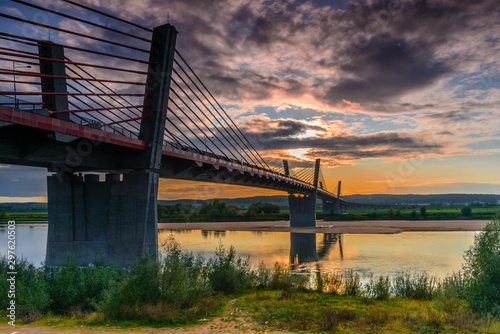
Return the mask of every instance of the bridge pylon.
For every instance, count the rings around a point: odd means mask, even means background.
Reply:
[[[130,169],[122,175],[118,170],[106,175],[106,182],[100,182],[98,174],[74,175],[79,170],[78,166],[65,172],[51,170],[54,174],[48,177],[48,213],[49,225],[46,262],[50,265],[58,265],[70,255],[79,264],[85,264],[97,260],[123,267],[132,265],[143,253],[156,254],[158,245],[157,222],[157,196],[165,125],[177,31],[171,24],[165,24],[154,29],[152,40],[145,99],[140,129],[139,138],[148,144],[145,151],[132,159]],[[66,100],[53,100],[51,111],[68,109]],[[65,83],[61,81],[47,86],[52,93],[66,90]],[[59,47],[50,53],[53,59],[64,61],[64,51]],[[53,67],[58,71],[64,71],[62,62],[49,62],[49,69]],[[101,171],[98,165],[95,169],[81,169],[80,171]]]
[[[316,208],[317,192],[319,176],[320,160],[321,159],[317,159],[315,163],[314,178],[313,184],[314,188],[313,192],[310,194],[302,196],[297,196],[292,193],[290,193],[288,197],[290,212],[290,227],[316,227]]]

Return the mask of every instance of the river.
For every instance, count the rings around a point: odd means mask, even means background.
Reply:
[[[352,269],[363,276],[372,273],[376,275],[393,275],[398,271],[406,270],[424,272],[443,278],[461,269],[464,253],[473,243],[476,232],[465,231],[443,232],[407,232],[396,234],[350,234],[267,232],[178,230],[159,230],[159,245],[163,243],[172,235],[183,249],[208,257],[212,256],[216,247],[221,244],[227,247],[234,246],[239,257],[248,258],[252,266],[256,266],[262,261],[271,267],[276,262],[294,264],[295,270],[313,269],[331,273],[340,273],[348,269]],[[36,265],[41,265],[45,258],[47,230],[47,226],[25,226],[17,225],[16,230],[17,252]],[[5,254],[7,247],[7,229],[3,225],[0,229],[0,254]]]

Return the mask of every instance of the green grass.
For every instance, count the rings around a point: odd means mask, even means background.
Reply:
[[[451,313],[444,312],[436,309],[432,301],[426,301],[395,298],[383,301],[360,297],[338,296],[315,292],[295,292],[289,297],[284,297],[282,292],[278,291],[263,290],[249,293],[239,299],[236,306],[248,311],[259,324],[278,330],[317,332],[368,333],[498,333],[500,329],[500,320],[482,317],[464,309],[459,309]]]

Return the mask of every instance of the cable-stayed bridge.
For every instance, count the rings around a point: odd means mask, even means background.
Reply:
[[[79,16],[74,16],[59,8],[44,7],[28,1],[12,1],[39,11],[64,24],[47,24],[0,12],[1,21],[14,23],[16,27],[30,27],[34,33],[26,34],[27,29],[16,31],[0,31],[0,163],[45,167],[53,174],[48,179],[49,228],[47,252],[47,263],[56,265],[70,253],[80,263],[102,258],[119,265],[129,265],[145,251],[155,252],[157,247],[156,208],[159,178],[172,178],[266,188],[289,192],[291,226],[315,226],[316,199],[323,199],[323,211],[329,213],[339,213],[343,207],[374,206],[346,201],[340,195],[340,181],[336,192],[328,192],[318,159],[299,169],[285,161],[279,166],[270,166],[261,156],[256,146],[231,118],[176,47],[177,30],[168,23],[151,29],[73,1],[61,0],[64,4],[78,9]],[[105,173],[105,180],[100,180],[96,173]],[[39,38],[46,33],[48,38]]]

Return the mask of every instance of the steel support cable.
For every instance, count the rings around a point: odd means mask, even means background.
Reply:
[[[92,106],[78,97],[79,96],[74,96],[75,99],[85,105],[89,108],[92,108]],[[108,116],[109,115],[104,114],[100,111],[97,111],[97,113],[112,122],[115,121],[115,120]],[[68,83],[66,84],[72,89],[78,92],[82,92],[77,88]],[[93,98],[89,98],[89,100],[98,105],[102,107],[104,105],[102,105],[94,100]],[[104,122],[95,116],[87,113],[90,116],[102,123],[104,123]],[[121,120],[123,120],[124,119],[120,117],[111,111],[110,112],[111,114]],[[84,89],[89,90],[88,87],[82,86]],[[71,103],[73,106],[77,106],[75,104]]]
[[[179,133],[183,135],[186,140],[192,145],[192,147],[197,149],[200,154],[203,154],[203,151],[198,148],[185,134],[184,132],[180,131],[180,130],[171,119],[167,117],[167,121],[174,126]],[[169,107],[168,110],[170,110],[171,111]]]
[[[94,64],[75,62],[68,60],[63,60],[51,58],[36,56],[23,55],[19,55],[9,52],[0,52],[0,55],[14,56],[24,58],[34,59],[67,64],[69,65],[82,66],[118,71],[127,72],[146,75],[152,74],[149,72],[140,71],[132,70],[121,68],[106,66]],[[34,63],[30,63],[37,65],[46,66],[46,64]],[[16,62],[22,62],[17,60],[16,60]],[[68,59],[67,57],[64,58]]]
[[[30,42],[18,40],[11,37],[0,36],[0,40],[1,39],[14,42],[31,46],[38,47],[38,45],[39,44]]]
[[[133,118],[120,121],[110,122],[112,123],[103,124],[103,126],[108,126],[117,124],[127,122],[135,121],[143,119],[147,119],[150,118],[150,115],[144,115],[146,116],[142,116]],[[149,105],[144,105],[147,106]]]
[[[174,140],[176,142],[185,150],[185,149],[184,144],[187,148],[189,146],[185,141],[180,138],[176,136],[165,127],[164,132],[164,136],[168,136],[167,137],[170,135],[170,139]],[[184,145],[183,146],[179,141],[181,141]]]
[[[220,125],[224,128],[224,127],[216,117],[204,103],[194,91],[184,80],[178,73],[174,68],[173,70],[174,72],[196,97],[205,107],[210,114],[214,117]],[[215,128],[232,147],[234,150],[238,151],[231,142],[227,138],[218,127],[214,126]],[[184,93],[197,108],[209,121],[210,119],[203,112],[195,102],[184,92]],[[179,87],[180,87],[175,80],[176,79],[172,79],[173,82]],[[227,130],[225,131],[229,134]],[[237,158],[234,159],[238,160]]]
[[[84,69],[77,65],[75,65],[75,67],[84,73],[92,78],[96,78],[95,77]],[[134,108],[130,109],[128,109],[132,114],[136,116],[140,116],[142,115],[142,111],[136,108],[137,112],[133,111]],[[120,105],[121,106],[125,106],[124,104],[114,97],[110,96],[109,98]],[[104,93],[105,91],[93,83],[89,82],[90,85],[94,87],[99,91]],[[117,93],[115,91],[105,84],[101,82],[101,85],[113,93]],[[126,99],[121,96],[119,96],[121,99],[131,106],[132,106],[132,103],[131,103]],[[80,74],[75,71],[71,69],[69,70],[76,74],[80,76]],[[64,58],[68,60],[72,61],[67,57]],[[112,103],[107,102],[110,104]]]
[[[256,149],[255,149],[251,143],[236,125],[232,119],[228,116],[224,109],[219,103],[208,89],[201,80],[192,69],[186,61],[182,56],[176,48],[175,52],[187,66],[200,83],[205,89],[212,98],[221,109],[228,117],[234,126],[243,137],[250,146],[255,152],[259,158],[263,161],[266,166],[270,169],[270,168],[265,161],[260,155]],[[175,62],[175,57],[174,60]]]
[[[87,109],[71,110],[65,110],[49,111],[50,114],[60,114],[67,113],[86,112],[95,111],[114,110],[118,110],[128,108],[130,107],[103,107],[101,108],[91,108]],[[150,107],[149,103],[146,105],[140,105],[136,107]],[[127,120],[121,120],[121,122],[125,122]],[[143,116],[138,116],[141,117]]]
[[[211,120],[199,107],[184,90],[175,80],[176,79],[172,78],[172,81],[182,92],[197,108],[202,114],[219,133],[220,134],[230,143],[224,135],[216,126]],[[229,148],[224,144],[222,140],[215,135],[212,131],[203,121],[188,105],[172,87],[171,88],[172,91],[184,104],[200,121],[200,122],[204,123],[207,128],[218,141],[230,152]],[[181,77],[180,79],[185,83]],[[233,145],[232,147],[236,150],[236,149]],[[238,160],[237,157],[236,160]]]
[[[149,32],[155,33],[156,32],[152,29],[145,27],[139,25],[132,22],[128,21],[125,20],[112,15],[84,5],[68,0],[61,0],[68,3],[79,7],[99,14],[113,19],[127,24],[131,25]]]
[[[98,102],[93,98],[88,99],[102,108],[106,108],[102,104]],[[120,120],[124,120],[125,119],[121,117],[110,110],[109,112],[114,116]],[[99,114],[109,119],[110,121],[114,121],[113,119],[106,115],[105,115],[98,110],[96,110]],[[77,100],[86,105],[89,109],[93,107],[92,106],[78,98],[77,99]],[[72,85],[68,83],[67,84],[68,86],[74,90],[78,92],[82,91],[78,89]],[[102,101],[112,106],[113,106],[111,103],[102,98],[102,97],[98,96]],[[87,91],[91,91],[89,88],[79,83],[77,83]],[[130,124],[134,129],[139,130],[134,124]]]
[[[191,133],[197,138],[200,143],[204,143],[203,142],[198,135],[194,132],[192,128],[187,126],[187,124],[169,107],[167,107],[168,111],[176,117]],[[202,155],[203,153],[203,151],[199,149],[199,148],[195,146]],[[218,156],[220,155],[218,155],[212,152],[214,154]],[[221,153],[224,155],[224,152]],[[227,155],[226,158],[228,158]],[[190,142],[192,143],[191,140]],[[183,134],[184,136],[184,133]]]
[[[110,31],[130,37],[144,41],[149,43],[153,43],[154,41],[141,37],[130,34],[116,29],[112,28],[96,23],[59,12],[51,10],[47,8],[35,5],[36,4],[29,3],[25,1],[19,0],[12,0],[12,1],[28,6],[48,12],[54,14],[71,19],[77,21],[97,27],[102,29]]]
[[[36,82],[25,81],[21,81],[10,79],[11,80],[4,79],[0,79],[0,82],[7,82],[19,84],[23,84],[40,85],[48,85],[48,83]]]
[[[197,123],[193,121],[184,111],[173,99],[169,98],[169,100],[194,124],[206,138],[208,138],[213,145],[221,152],[224,152],[218,145],[214,143],[210,137],[206,135],[204,131],[200,129],[200,128]],[[193,112],[191,108],[187,105],[185,101],[181,99],[181,100],[188,109],[199,119],[212,134],[226,149],[229,152],[231,152],[223,142],[218,138],[215,135],[210,128],[206,126],[206,125],[200,118],[197,114]],[[172,91],[176,96],[180,98],[178,94],[172,88]],[[204,147],[207,147],[206,143]]]
[[[15,60],[7,58],[0,57],[0,60],[12,62],[13,60],[16,63],[21,63],[31,65],[38,66],[42,65],[39,63],[31,62],[20,60]],[[0,52],[0,54],[5,54],[2,52]]]
[[[295,176],[296,177],[301,174],[305,172],[310,170],[310,168],[314,166],[314,163],[313,163],[309,165],[300,170],[294,174]]]
[[[301,176],[300,179],[304,181],[309,180],[311,177],[314,178],[314,171],[311,171]]]
[[[4,50],[12,52],[20,53],[30,55],[36,56],[40,56],[40,54],[39,53],[35,53],[22,50],[16,50],[8,48],[2,47],[0,47],[0,50]],[[14,56],[20,57],[23,55],[16,55]]]
[[[196,97],[204,106],[214,118],[232,139],[240,148],[241,150],[245,151],[234,138],[229,132],[226,128],[206,105],[197,94],[195,94],[193,90],[189,84],[187,84],[177,71],[173,69],[174,73],[181,79]],[[187,77],[203,96],[212,106],[212,107],[225,122],[229,128],[231,128],[229,124],[212,104],[198,86],[180,64],[179,64],[174,57],[174,61]],[[192,70],[187,63],[186,64],[191,70],[196,77],[196,74]],[[263,163],[258,162],[263,166]],[[223,137],[227,140],[225,136]],[[248,147],[247,148],[249,151]]]
[[[40,92],[36,93],[32,92],[18,92],[15,94],[20,95],[43,95],[64,96],[62,95],[71,96],[76,96],[80,95],[91,96],[148,96],[151,94],[146,94],[126,93],[114,93],[116,94],[108,93],[110,94],[104,93],[79,93],[49,92]],[[3,95],[8,94],[13,92],[4,91],[0,91],[0,95]]]
[[[135,47],[120,43],[107,40],[90,35],[76,32],[65,29],[59,28],[52,26],[24,19],[4,13],[0,13],[0,17],[4,17],[13,20],[34,25],[37,26],[70,34],[89,39],[114,45],[126,48],[145,53],[152,54],[157,53],[152,51]]]
[[[89,108],[92,108],[92,106],[78,97],[79,96],[74,96],[75,100],[76,100],[83,104]],[[88,112],[85,113],[90,117],[94,118],[95,120],[103,123],[101,120],[94,115],[93,115]],[[113,119],[108,116],[104,114],[99,111],[97,111],[98,114],[106,118],[111,121],[113,121]],[[68,87],[78,92],[81,91],[67,82]],[[70,101],[68,101],[69,104],[77,108],[78,109],[82,109],[81,107],[74,103]],[[79,115],[74,115],[77,116]]]
[[[68,104],[73,106],[74,107],[78,109],[80,109],[82,108],[70,101],[68,101]],[[101,122],[100,121],[96,119],[96,117],[92,115],[88,112],[86,112],[87,116],[92,117],[92,118],[97,120],[101,125]],[[80,120],[85,120],[84,118],[79,115],[73,115],[76,116],[78,118],[82,119]]]
[[[181,139],[179,139],[172,134],[171,132],[166,129],[165,128],[164,134],[167,138],[172,140],[176,142],[179,146],[181,146],[184,151],[185,149],[184,145],[183,145],[178,141]],[[185,144],[185,142],[181,140],[184,144]]]
[[[196,123],[192,121],[190,117],[188,116],[187,115],[185,111],[177,105],[177,103],[170,98],[169,97],[169,101],[173,103],[182,113],[185,116],[191,121],[204,136],[208,138],[213,145],[220,151],[223,152],[211,139],[210,137],[206,136],[206,135]],[[205,144],[205,147],[211,152],[215,155],[217,155],[210,147]],[[175,113],[174,113],[175,116],[180,119]],[[198,136],[197,138],[203,143],[203,140],[202,142]]]
[[[98,51],[81,48],[63,44],[56,43],[49,41],[43,41],[43,44],[47,44],[56,46],[60,46],[66,49],[70,49],[78,51],[90,53],[104,56],[116,58],[145,64],[155,64],[157,63],[144,60],[136,59],[102,52]],[[7,33],[0,32],[0,36],[8,36],[17,38],[36,42],[41,44],[41,41],[36,39],[31,38]],[[28,52],[28,54],[39,55],[41,54],[34,54]],[[5,50],[10,50],[9,48]]]
[[[45,74],[32,72],[19,71],[5,70],[0,70],[0,74],[14,74],[20,76],[41,77],[48,78],[61,79],[72,80],[77,81],[77,80],[90,82],[91,81],[104,82],[111,83],[128,84],[133,85],[150,86],[154,83],[136,82],[132,82],[117,80],[103,79],[81,78],[83,77],[77,78],[68,76],[54,75]]]
[[[305,176],[310,174],[314,172],[314,169],[312,168],[308,168],[306,171],[301,174],[301,177],[305,177]]]

